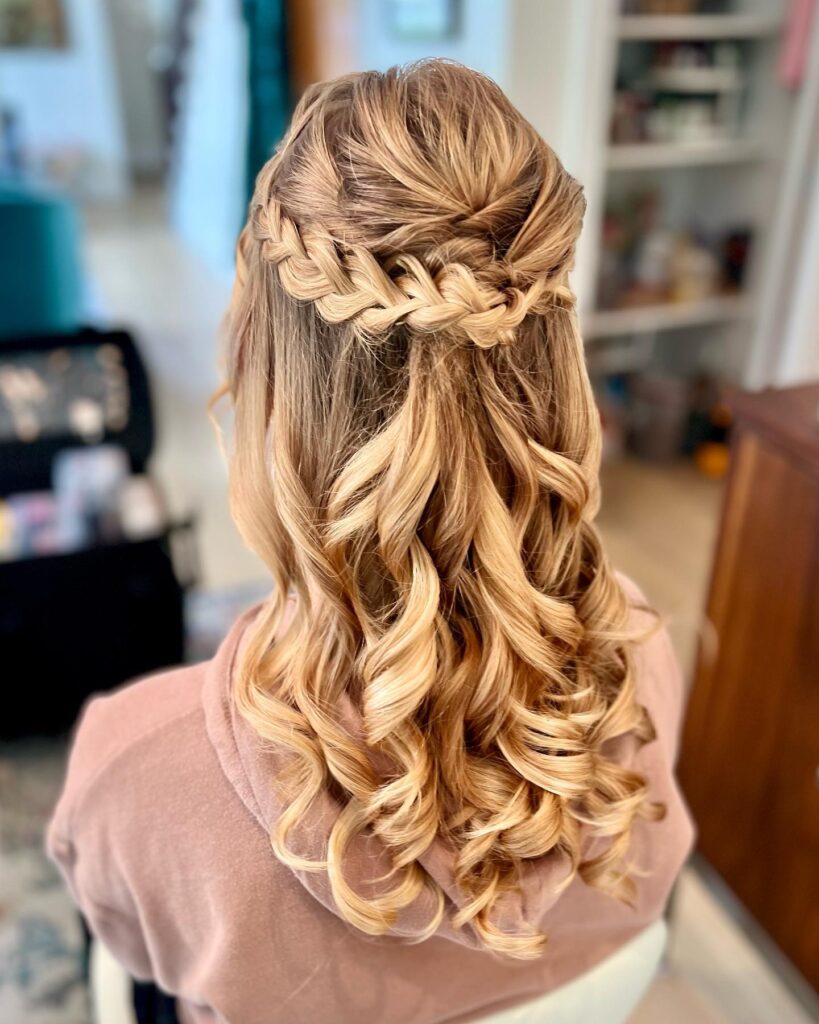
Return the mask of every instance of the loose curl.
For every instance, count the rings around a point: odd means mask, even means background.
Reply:
[[[582,189],[492,82],[456,64],[432,60],[403,70],[354,75],[308,89],[295,113],[289,134],[260,174],[238,252],[227,385],[236,407],[231,502],[243,536],[268,564],[276,584],[240,660],[234,686],[236,707],[262,739],[287,755],[288,772],[272,781],[286,801],[271,842],[279,859],[299,870],[326,871],[339,913],[364,933],[381,934],[423,893],[435,908],[420,938],[435,931],[446,912],[445,894],[418,861],[436,839],[451,850],[461,899],[451,924],[474,929],[482,947],[518,958],[538,956],[546,939],[535,927],[510,929],[502,920],[503,898],[519,889],[525,866],[551,856],[565,856],[569,875],[623,900],[634,896],[626,857],[634,819],[659,816],[641,776],[617,761],[614,741],[631,734],[646,742],[653,729],[635,694],[628,601],[602,552],[593,521],[597,510],[600,433],[567,278],[584,209]],[[345,878],[345,853],[361,834],[376,836],[391,855],[390,887],[365,895]],[[320,794],[329,792],[341,805],[322,861],[304,860],[287,843]],[[283,629],[289,593],[297,594],[295,616]]]

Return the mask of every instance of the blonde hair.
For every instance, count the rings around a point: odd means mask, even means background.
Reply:
[[[452,924],[473,927],[483,948],[518,957],[538,956],[546,939],[536,928],[504,929],[497,914],[503,895],[519,888],[524,864],[559,852],[586,883],[627,901],[634,893],[625,858],[635,816],[657,817],[642,777],[606,754],[609,742],[630,732],[646,741],[652,734],[645,710],[636,702],[628,602],[604,556],[592,521],[598,508],[599,429],[568,279],[584,208],[581,188],[493,82],[460,66],[436,60],[389,72],[356,74],[308,89],[278,152],[260,172],[238,253],[228,385],[236,409],[231,503],[243,536],[268,564],[276,585],[239,663],[233,693],[238,710],[262,738],[287,754],[286,805],[271,841],[279,859],[301,870],[326,871],[339,913],[363,932],[381,935],[422,892],[432,893],[436,909],[423,935],[432,934],[445,913],[444,893],[417,861],[436,839],[451,850],[462,903]],[[376,835],[392,856],[394,885],[374,896],[357,892],[345,877],[345,852],[361,833]],[[288,835],[326,791],[342,804],[322,861],[304,860],[288,848]],[[354,735],[337,710],[345,698],[360,712],[362,736]],[[289,592],[298,594],[295,617],[278,638]],[[595,857],[583,857],[588,836],[606,838]]]

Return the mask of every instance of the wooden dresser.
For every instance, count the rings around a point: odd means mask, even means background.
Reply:
[[[699,848],[755,918],[814,987],[819,991],[819,420],[819,385],[736,395],[731,402],[735,419],[731,465],[708,600],[706,625],[686,722],[680,768],[681,780],[699,828]]]

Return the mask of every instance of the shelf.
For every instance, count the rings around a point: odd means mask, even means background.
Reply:
[[[597,377],[616,374],[636,373],[645,369],[650,365],[654,349],[653,338],[649,335],[643,335],[637,338],[626,337],[598,343],[586,350],[586,360],[589,373]]]
[[[624,40],[707,40],[760,38],[775,35],[782,26],[781,18],[771,14],[738,13],[721,15],[625,15],[618,18],[618,36]]]
[[[743,77],[736,69],[719,67],[670,67],[652,69],[648,77],[642,84],[643,88],[661,92],[670,92],[687,95],[718,94],[739,92],[743,87]]]
[[[586,340],[629,334],[637,334],[739,320],[749,315],[749,304],[744,296],[722,296],[691,304],[661,304],[649,306],[638,306],[619,309],[591,311],[583,317],[581,325],[583,335]]]
[[[721,165],[755,161],[764,158],[764,148],[757,142],[738,139],[721,139],[694,143],[650,143],[616,144],[608,146],[606,161],[609,170],[630,170],[651,168],[705,165]]]

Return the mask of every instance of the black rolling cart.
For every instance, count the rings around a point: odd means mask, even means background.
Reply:
[[[184,593],[197,575],[192,521],[172,523],[166,520],[154,533],[131,540],[121,536],[68,550],[7,556],[0,563],[0,677],[3,689],[0,738],[62,732],[70,728],[87,695],[184,660]],[[48,491],[58,453],[86,445],[115,445],[126,453],[131,474],[148,475],[154,428],[147,375],[133,339],[125,331],[103,332],[87,329],[71,334],[0,342],[0,499],[8,506],[20,492]],[[88,418],[95,419],[89,437]]]

